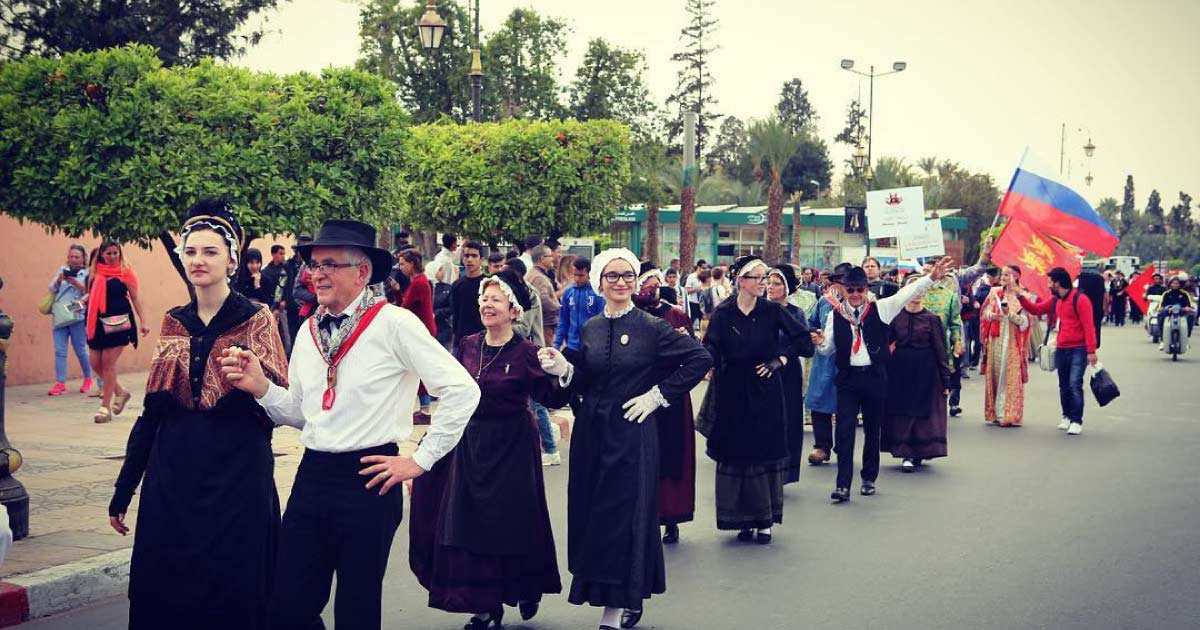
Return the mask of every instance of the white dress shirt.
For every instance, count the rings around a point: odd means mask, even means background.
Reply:
[[[412,459],[427,471],[457,444],[480,399],[480,389],[465,369],[439,344],[415,315],[397,306],[385,304],[337,366],[336,399],[329,411],[322,408],[327,366],[306,323],[298,333],[289,367],[289,388],[270,383],[267,393],[259,401],[274,423],[300,428],[302,444],[308,449],[325,452],[348,452],[406,440],[413,430],[411,407],[421,383],[440,400],[428,431]],[[360,301],[361,295],[342,314],[350,314]]]
[[[908,303],[918,295],[929,289],[933,283],[929,276],[924,276],[916,281],[903,287],[894,296],[874,301],[872,308],[876,308],[879,317],[885,325],[889,325]],[[816,352],[826,356],[834,354],[836,348],[834,338],[834,317],[842,317],[835,309],[827,315],[824,327],[824,341],[816,347]],[[870,366],[872,362],[865,342],[859,346],[858,351],[851,350],[850,361],[851,366],[861,367]],[[859,309],[866,307],[865,303]]]

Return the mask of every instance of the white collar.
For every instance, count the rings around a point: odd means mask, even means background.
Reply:
[[[610,319],[617,319],[622,317],[634,310],[635,306],[631,299],[627,307],[615,313],[610,314],[606,308],[603,312],[604,317]]]
[[[370,288],[364,288],[365,289],[355,297],[344,310],[336,314],[338,316],[351,316],[360,303],[364,300],[365,294]]]

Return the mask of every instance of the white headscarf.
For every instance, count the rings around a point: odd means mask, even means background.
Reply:
[[[601,252],[594,257],[592,261],[592,266],[589,275],[592,286],[596,293],[601,293],[601,276],[605,267],[615,260],[623,260],[629,263],[635,275],[640,267],[641,263],[638,258],[633,252],[626,248],[611,248]]]

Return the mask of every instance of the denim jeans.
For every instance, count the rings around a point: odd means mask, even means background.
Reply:
[[[541,438],[543,452],[547,454],[553,454],[557,452],[557,446],[552,432],[549,413],[546,407],[531,399],[531,407],[536,417]]]
[[[1060,399],[1063,414],[1070,422],[1082,424],[1083,418],[1084,402],[1083,379],[1087,364],[1087,348],[1079,347],[1077,348],[1057,349],[1055,355],[1056,370],[1058,374]]]
[[[57,382],[63,382],[67,381],[68,361],[68,342],[69,340],[76,356],[80,363],[84,377],[92,378],[92,368],[90,364],[89,353],[86,343],[86,324],[83,320],[74,324],[53,329],[53,336],[55,351],[55,373]]]

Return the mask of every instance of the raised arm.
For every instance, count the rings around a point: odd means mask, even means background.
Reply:
[[[905,305],[912,301],[917,295],[929,289],[934,282],[929,276],[925,276],[905,286],[892,296],[878,300],[874,303],[880,318],[884,324],[890,324],[903,309]]]

